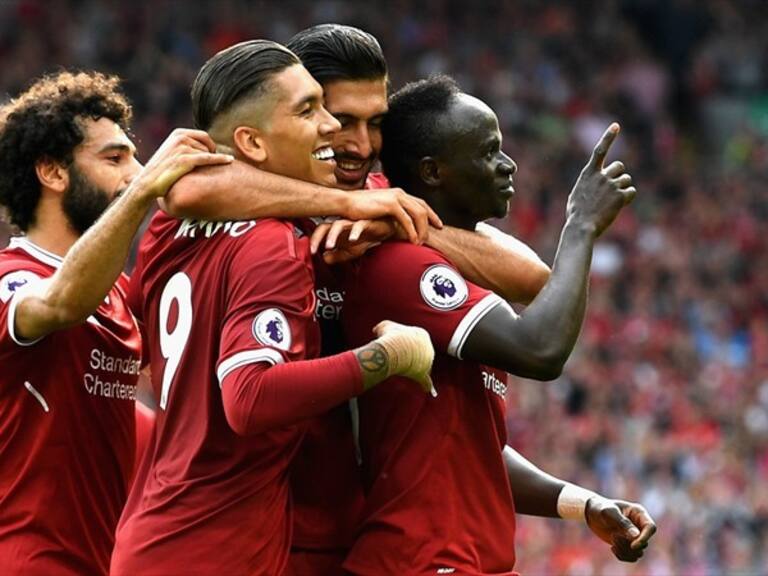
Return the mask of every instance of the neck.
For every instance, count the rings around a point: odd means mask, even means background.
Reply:
[[[79,237],[69,224],[61,209],[58,199],[52,198],[46,198],[46,195],[42,195],[35,216],[34,224],[28,229],[26,236],[31,242],[44,249],[63,258]]]
[[[437,214],[445,225],[470,231],[474,231],[477,223],[473,215],[461,210],[448,205],[444,200],[445,196],[439,189],[433,189],[431,190],[420,190],[415,192],[416,195],[424,199],[427,203]]]

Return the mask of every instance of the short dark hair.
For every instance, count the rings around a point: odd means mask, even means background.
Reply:
[[[442,136],[439,127],[439,118],[448,112],[452,101],[460,92],[459,86],[451,77],[444,75],[436,75],[424,80],[409,83],[389,97],[389,110],[382,121],[382,135],[383,145],[380,157],[383,171],[393,186],[409,188],[418,176],[418,163],[423,157],[438,155],[448,144]]]
[[[293,36],[286,46],[296,54],[313,77],[321,84],[337,80],[372,80],[387,77],[387,67],[381,47],[374,36],[355,27],[336,24],[321,24],[304,30]]]
[[[208,130],[219,115],[247,96],[257,96],[265,92],[269,81],[274,75],[291,66],[300,63],[298,57],[285,47],[273,41],[258,39],[238,43],[217,53],[203,65],[194,81],[191,92],[194,122],[199,129]]]
[[[92,71],[75,72],[63,71],[39,78],[23,93],[0,108],[0,204],[5,207],[12,223],[26,232],[33,223],[41,192],[35,166],[40,159],[49,158],[69,166],[73,160],[74,150],[85,138],[82,120],[108,118],[127,131],[132,113],[131,107],[119,87],[120,78]]]

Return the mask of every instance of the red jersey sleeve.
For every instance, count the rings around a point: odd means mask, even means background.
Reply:
[[[388,242],[370,252],[353,267],[347,286],[346,307],[362,313],[362,317],[353,319],[345,318],[345,324],[354,334],[354,342],[364,337],[364,331],[369,331],[378,320],[387,319],[424,328],[429,332],[436,350],[459,358],[466,339],[478,322],[494,307],[504,303],[500,297],[464,279],[456,269],[438,252],[426,246],[416,246],[403,242]],[[348,306],[351,301],[355,307]]]
[[[354,355],[349,352],[322,359],[315,358],[319,353],[319,327],[315,318],[314,279],[306,237],[298,242],[291,231],[289,236],[272,243],[278,248],[276,257],[255,258],[250,251],[242,251],[233,260],[230,270],[227,310],[222,329],[217,374],[222,391],[225,413],[230,426],[240,434],[250,434],[293,423],[322,411],[362,391],[362,378]]]
[[[220,385],[228,374],[242,367],[255,362],[266,362],[272,365],[298,360],[316,355],[315,351],[307,349],[307,343],[316,341],[318,328],[314,318],[315,297],[313,290],[314,282],[311,264],[296,252],[295,240],[292,236],[284,242],[284,253],[275,258],[255,258],[247,254],[247,248],[233,258],[228,283],[226,314],[222,324],[219,359],[217,365],[217,374]]]
[[[30,346],[41,340],[26,341],[19,338],[15,332],[15,313],[19,293],[31,289],[35,284],[40,282],[43,275],[37,270],[33,270],[28,267],[12,267],[7,265],[0,267],[0,349],[11,350],[20,346]]]

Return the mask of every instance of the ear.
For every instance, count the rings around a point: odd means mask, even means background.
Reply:
[[[63,193],[69,188],[69,170],[60,162],[46,157],[38,160],[35,164],[35,169],[37,177],[42,187],[53,190],[58,193]]]
[[[419,162],[418,169],[420,179],[426,184],[431,187],[436,187],[440,185],[440,169],[437,160],[432,157],[427,156],[422,158]]]
[[[258,129],[246,126],[238,126],[233,133],[233,141],[235,149],[247,159],[259,164],[267,160],[268,154],[265,141]]]

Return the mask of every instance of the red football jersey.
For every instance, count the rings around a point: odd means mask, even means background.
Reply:
[[[143,238],[132,286],[141,289],[142,313],[149,350],[152,383],[158,406],[153,435],[119,525],[112,563],[112,574],[181,574],[202,573],[279,575],[285,566],[291,537],[291,524],[287,468],[302,438],[303,425],[286,426],[246,437],[234,433],[227,421],[222,400],[221,382],[239,369],[259,361],[274,365],[319,355],[319,331],[314,318],[313,276],[307,237],[297,238],[293,224],[275,220],[208,223],[174,219],[158,212]]]
[[[294,507],[293,555],[289,564],[289,574],[300,576],[328,576],[335,573],[351,544],[362,513],[364,499],[353,433],[353,418],[357,417],[357,400],[353,399],[318,417],[311,421],[291,470],[291,485]],[[322,356],[334,354],[350,348],[347,344],[340,321],[344,300],[342,280],[343,266],[328,266],[319,254],[314,260],[316,305],[315,315],[322,329]],[[370,173],[366,180],[366,189],[389,188],[389,182],[382,173]],[[309,234],[315,227],[310,221],[303,227]]]
[[[366,508],[360,531],[344,567],[354,574],[511,574],[514,562],[515,507],[501,452],[506,442],[504,394],[506,375],[460,358],[463,344],[477,322],[496,305],[507,305],[497,296],[464,280],[442,255],[430,248],[392,241],[372,250],[352,268],[346,287],[343,321],[350,344],[357,345],[368,339],[374,325],[384,319],[420,326],[429,331],[437,353],[431,376],[438,392],[436,399],[424,394],[411,382],[399,378],[381,384],[358,399],[360,414],[360,444],[363,456],[363,480],[366,491]]]
[[[363,497],[361,480],[352,431],[351,410],[357,410],[353,400],[344,403],[310,421],[298,453],[291,467],[291,488],[293,500],[294,527],[292,547],[301,554],[301,565],[294,565],[292,557],[288,573],[306,576],[313,574],[329,574],[329,565],[333,558],[343,559],[352,542],[362,511]],[[344,298],[340,267],[327,265],[320,255],[314,259],[316,304],[315,315],[321,328],[323,356],[329,356],[349,349],[344,339],[340,320]],[[315,228],[311,221],[302,226],[309,234]],[[332,555],[330,560],[319,555],[323,550]],[[320,562],[315,572],[309,568],[312,562]]]
[[[0,560],[2,574],[107,574],[114,540],[114,531],[126,498],[134,460],[134,401],[140,364],[141,341],[136,324],[125,303],[127,277],[121,277],[95,313],[82,325],[55,332],[33,343],[22,341],[14,333],[15,294],[52,274],[61,264],[61,258],[34,245],[25,238],[13,238],[8,249],[0,251]]]

